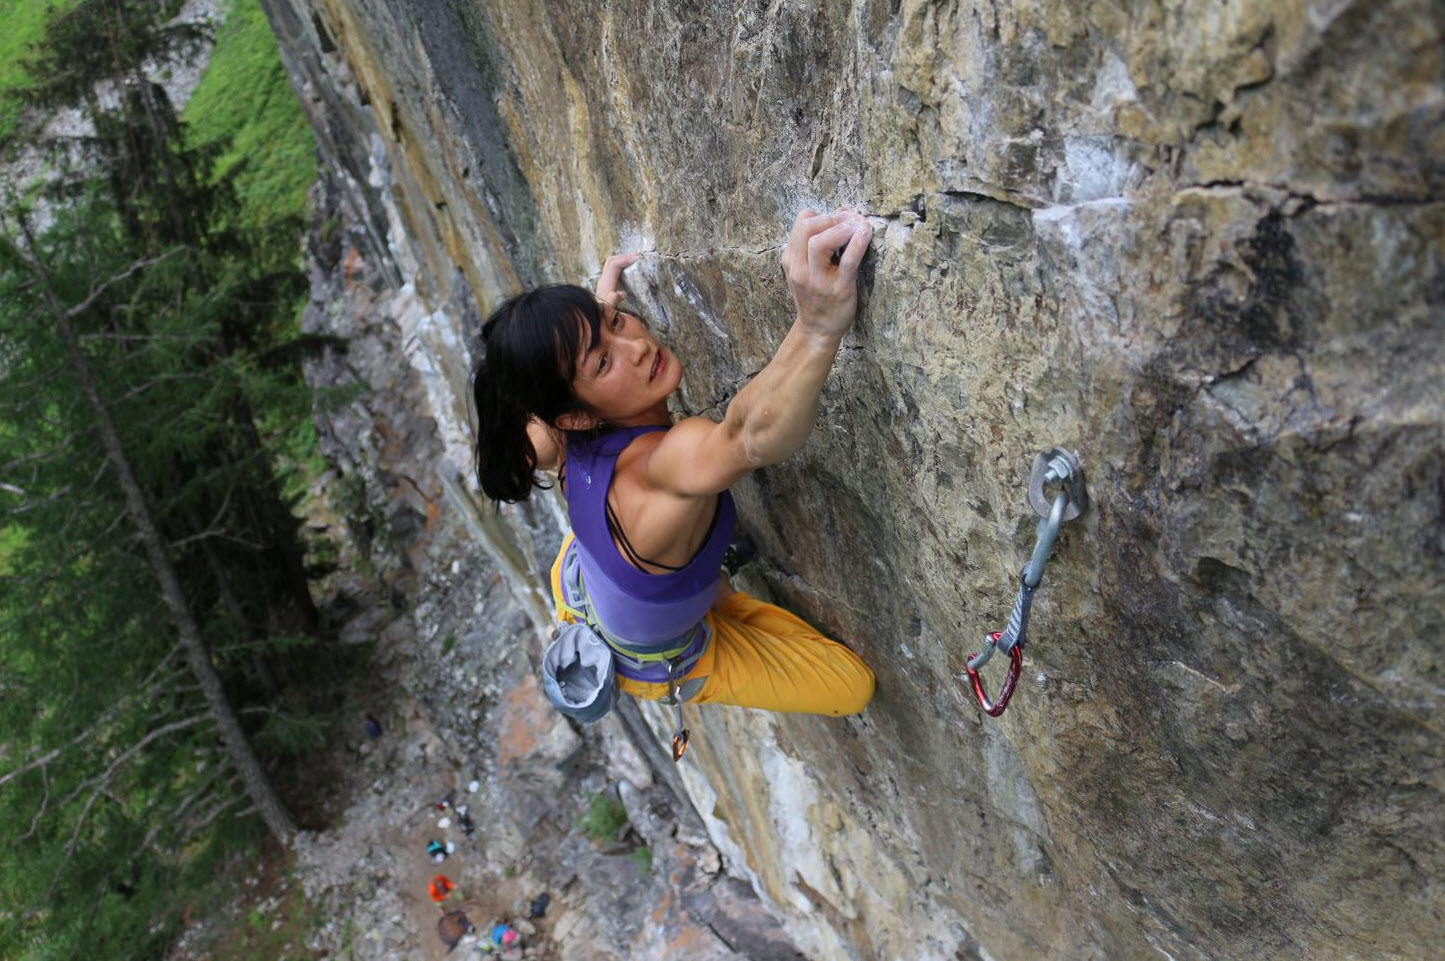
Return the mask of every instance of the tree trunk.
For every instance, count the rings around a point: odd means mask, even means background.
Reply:
[[[199,547],[215,580],[224,605],[232,618],[238,625],[248,639],[255,640],[258,636],[245,612],[244,608],[232,587],[228,573],[204,538],[202,538]],[[279,686],[267,658],[261,650],[254,650],[251,654],[252,667],[266,696],[273,699],[279,694]],[[203,531],[204,527],[192,516],[192,527],[197,531]]]
[[[129,516],[138,533],[176,627],[187,662],[197,680],[246,791],[275,838],[288,845],[295,832],[294,824],[256,757],[225,694],[160,533],[127,456],[92,371],[80,347],[69,312],[60,304],[27,222],[21,222],[32,267],[40,281],[51,312],[67,348],[68,356],[94,414],[97,435],[123,490]]]

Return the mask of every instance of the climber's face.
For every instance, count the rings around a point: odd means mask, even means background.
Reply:
[[[673,353],[660,343],[641,319],[605,304],[600,305],[602,320],[597,339],[578,360],[572,386],[577,397],[584,402],[599,420],[614,426],[638,426],[668,422],[666,399],[679,386],[683,372],[681,364]],[[592,339],[584,323],[582,344]]]

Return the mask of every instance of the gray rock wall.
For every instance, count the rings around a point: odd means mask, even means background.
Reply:
[[[682,777],[730,871],[750,882],[810,958],[1425,958],[1442,939],[1442,639],[1445,635],[1445,12],[1427,0],[888,3],[559,3],[428,0],[266,0],[334,180],[355,209],[334,256],[378,262],[430,310],[410,340],[443,451],[422,495],[444,506],[442,482],[466,463],[466,339],[480,312],[523,284],[588,278],[614,249],[643,250],[631,289],[688,365],[680,411],[713,413],[769,356],[792,317],[776,263],[787,224],[803,206],[857,205],[879,220],[858,320],[825,391],[819,427],[801,455],[740,485],[743,524],[760,549],[744,579],[851,643],[879,672],[879,696],[864,718],[842,722],[703,708]],[[1003,719],[983,718],[958,675],[985,631],[1001,629],[1034,533],[1022,482],[1034,452],[1059,443],[1081,452],[1094,508],[1064,531],[1036,607],[1023,684]],[[511,549],[538,567],[555,532],[543,508],[512,512]]]

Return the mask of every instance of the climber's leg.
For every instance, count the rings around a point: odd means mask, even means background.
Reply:
[[[717,604],[708,615],[714,630],[712,644],[689,676],[709,678],[700,694],[689,703],[721,703],[784,712],[842,715],[862,712],[873,695],[875,680],[872,671],[846,646],[827,638],[796,615],[738,591]],[[666,686],[618,678],[622,689],[640,698],[657,699],[667,695]]]
[[[688,677],[708,677],[708,681],[691,703],[720,703],[784,712],[842,715],[861,712],[872,697],[875,682],[873,672],[847,647],[826,637],[797,616],[781,608],[736,591],[718,600],[707,615],[713,627],[713,642]],[[574,535],[568,534],[552,568],[550,578],[558,619],[569,622],[575,619],[562,610],[561,570],[563,557]],[[617,678],[621,689],[639,698],[655,700],[667,696],[667,685]]]

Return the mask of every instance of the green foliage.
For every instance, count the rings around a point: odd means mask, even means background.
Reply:
[[[306,212],[306,194],[316,177],[315,143],[304,113],[292,91],[278,52],[275,37],[257,0],[231,0],[208,67],[183,112],[189,144],[216,154],[212,177],[235,191],[237,206],[232,216],[237,226],[259,238],[266,254],[281,264],[289,263],[298,248],[295,242]],[[312,408],[326,403],[325,397],[285,390],[269,392],[256,403],[256,426],[272,464],[285,503],[298,504],[327,468],[319,453]],[[297,344],[297,319],[304,304],[304,291],[298,289],[290,305],[275,310],[273,336]],[[270,362],[283,360],[274,350]]]
[[[84,157],[61,156],[42,194],[0,198],[0,609],[0,805],[0,917],[0,957],[19,961],[86,956],[123,959],[161,956],[182,901],[225,856],[256,843],[256,824],[231,817],[247,807],[201,695],[176,648],[176,631],[133,530],[112,461],[95,441],[96,416],[56,329],[55,310],[69,313],[88,367],[180,575],[186,604],[201,625],[215,666],[253,741],[277,761],[314,750],[326,732],[324,687],[336,674],[314,633],[314,619],[291,510],[321,468],[297,360],[312,346],[295,334],[295,317],[306,284],[296,264],[302,199],[297,158],[245,168],[220,158],[236,154],[223,123],[265,122],[288,113],[275,90],[246,122],[233,115],[198,136],[146,84],[129,84],[118,105],[98,102],[96,83],[139,76],[141,60],[172,61],[204,39],[204,30],[171,26],[174,0],[67,0],[17,73],[14,56],[3,57],[1,81],[40,109],[72,104],[90,112],[97,132]],[[10,50],[40,37],[33,5],[0,2]],[[228,64],[227,43],[252,44],[238,62],[255,63],[254,35],[226,28],[215,63]],[[25,236],[41,195],[53,217],[41,237]],[[39,131],[22,129],[0,111],[0,129],[46,148]],[[256,154],[282,127],[256,127],[247,150]],[[256,0],[241,0],[253,32]],[[271,72],[280,75],[272,42]]]
[[[290,389],[288,384],[277,390],[264,390],[256,400],[256,425],[261,439],[270,456],[282,497],[288,505],[297,505],[309,494],[312,486],[328,469],[320,453],[313,411],[321,409],[321,404],[314,393]],[[258,391],[267,385],[257,384]]]
[[[328,725],[325,718],[314,714],[292,713],[277,708],[267,714],[265,723],[255,737],[257,747],[274,756],[300,757],[316,751],[324,744]]]
[[[17,89],[25,103],[44,109],[87,106],[92,120],[99,119],[95,108],[99,99],[96,80],[119,83],[129,78],[139,80],[158,65],[164,68],[193,58],[211,38],[205,24],[172,20],[181,5],[161,0],[73,0],[47,9],[43,37],[29,46],[22,65],[26,79]]]
[[[644,873],[651,873],[653,862],[653,854],[649,846],[643,845],[633,851],[628,857],[638,864],[641,869]]]
[[[23,65],[28,79],[16,92],[29,109],[28,126],[15,134],[21,141],[48,152],[54,166],[45,181],[45,194],[62,207],[104,188],[133,249],[156,253],[175,243],[200,246],[223,193],[205,180],[216,148],[189,149],[184,146],[181,128],[165,92],[150,80],[151,71],[192,58],[205,46],[210,31],[203,24],[172,22],[173,4],[153,0],[76,0],[47,19],[43,40],[31,46]],[[86,137],[47,137],[42,128],[54,110],[80,108],[92,129]],[[100,90],[112,91],[112,98],[102,98]]]
[[[4,30],[0,32],[0,138],[13,131],[19,119],[23,104],[18,92],[28,79],[23,59],[31,46],[42,37],[47,20],[53,10],[66,10],[74,0],[0,0],[0,23],[4,23]]]
[[[254,227],[304,215],[306,192],[315,179],[316,161],[312,134],[278,57],[275,38],[257,0],[233,0],[210,64],[183,113],[194,145],[222,144],[216,171],[217,177],[233,177],[241,208],[240,221]]]
[[[598,792],[590,799],[587,811],[578,819],[577,826],[596,843],[604,843],[617,840],[621,831],[629,822],[626,810],[615,790],[609,788]]]

